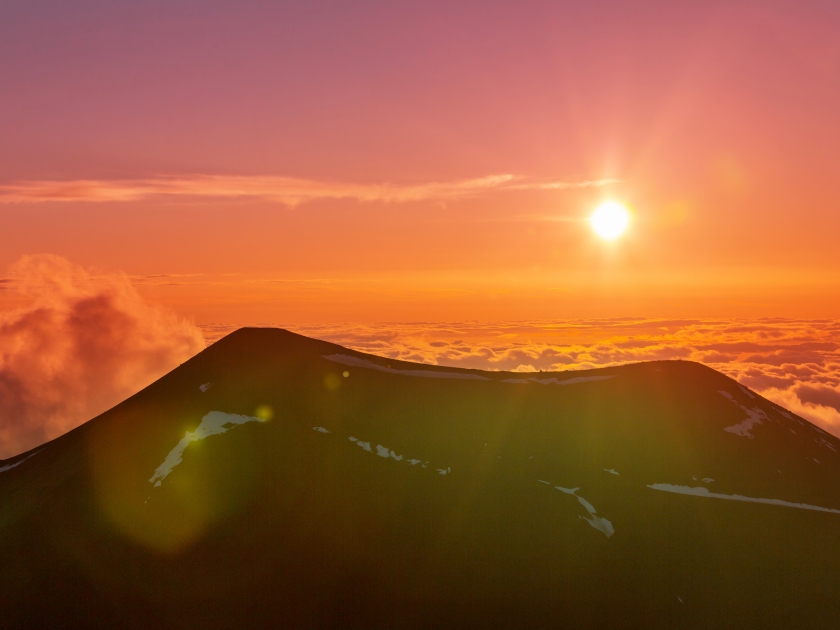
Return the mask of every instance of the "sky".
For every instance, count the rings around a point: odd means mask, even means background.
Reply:
[[[715,335],[733,322],[787,318],[818,343],[833,344],[840,311],[840,186],[840,37],[840,4],[829,1],[769,2],[205,2],[7,0],[0,4],[0,350],[0,382],[13,382],[12,360],[24,361],[33,313],[48,312],[62,321],[97,295],[117,322],[125,313],[151,345],[124,349],[113,360],[147,366],[113,385],[106,399],[115,400],[196,349],[195,339],[243,325],[279,323],[304,331],[327,325],[334,334],[384,322],[452,323],[481,321],[491,327],[477,345],[495,344],[492,322],[590,322],[624,319],[714,322]],[[596,237],[585,219],[606,199],[626,204],[634,217],[626,234],[610,244]],[[107,403],[79,404],[71,414],[37,412],[62,428]],[[166,359],[145,360],[158,346],[175,348]],[[599,341],[616,338],[605,323]],[[820,353],[820,371],[836,360]]]

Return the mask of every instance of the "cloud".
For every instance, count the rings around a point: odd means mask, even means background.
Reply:
[[[278,176],[240,176],[195,174],[189,175],[127,180],[24,181],[0,186],[0,202],[59,202],[63,201],[108,202],[130,202],[156,197],[205,197],[235,199],[256,199],[276,202],[292,206],[319,199],[354,199],[361,202],[395,203],[428,200],[444,201],[475,196],[491,191],[518,190],[555,190],[605,186],[621,182],[615,179],[586,180],[575,182],[529,180],[509,174],[502,174],[449,182],[431,182],[413,185],[381,184],[365,184],[321,181]]]
[[[832,406],[823,405],[802,401],[795,391],[771,388],[762,392],[762,395],[800,416],[821,427],[833,435],[840,436],[840,410]]]
[[[15,290],[31,299],[31,305],[24,309],[0,313],[0,458],[8,457],[38,445],[63,433],[106,410],[147,385],[202,349],[204,341],[201,331],[193,325],[160,308],[145,302],[137,293],[126,276],[121,274],[94,275],[56,255],[23,256],[9,271]]]
[[[812,384],[799,382],[791,389],[803,403],[834,408],[840,410],[840,388],[819,384]]]

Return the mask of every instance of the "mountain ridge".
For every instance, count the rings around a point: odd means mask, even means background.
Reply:
[[[773,627],[819,627],[839,612],[835,590],[838,515],[811,509],[840,510],[840,441],[707,367],[687,361],[662,361],[570,372],[536,373],[489,372],[412,363],[365,354],[282,330],[251,328],[232,333],[116,407],[47,444],[1,463],[0,502],[0,601],[11,628],[39,622],[56,627],[99,626],[225,627],[233,624],[321,627],[537,626],[571,622],[582,627],[665,625],[672,627],[731,627],[745,623]],[[189,611],[176,603],[197,602]]]

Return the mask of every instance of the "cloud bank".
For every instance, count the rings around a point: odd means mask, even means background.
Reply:
[[[394,203],[429,200],[445,201],[474,196],[491,191],[518,190],[555,190],[607,186],[621,181],[613,179],[587,180],[575,182],[529,180],[509,174],[491,175],[485,177],[447,182],[431,182],[413,185],[344,183],[275,176],[236,176],[195,174],[191,175],[124,180],[24,181],[0,186],[0,202],[129,202],[158,197],[210,197],[232,199],[255,199],[275,202],[293,206],[318,199],[354,199],[361,202],[375,202]]]
[[[829,320],[766,319],[756,320],[672,320],[637,318],[593,320],[483,323],[478,322],[426,323],[392,323],[372,325],[310,325],[284,326],[302,334],[328,340],[361,351],[397,359],[455,367],[520,371],[589,369],[639,361],[681,359],[702,362],[840,437],[840,342],[840,322]],[[234,327],[208,324],[204,333],[212,341]]]
[[[840,322],[829,320],[779,319],[727,320],[621,318],[615,319],[520,322],[472,322],[303,325],[268,323],[376,355],[444,366],[527,372],[542,370],[577,370],[639,361],[678,359],[701,361],[840,437],[840,327]],[[232,324],[207,324],[197,327],[143,301],[125,275],[94,275],[54,255],[21,258],[0,283],[7,290],[17,290],[34,300],[29,308],[0,314],[0,459],[16,454],[65,432],[131,395],[203,348],[205,338],[212,342],[241,326]]]
[[[158,307],[146,303],[137,293],[126,276],[119,274],[95,275],[54,255],[23,256],[9,271],[8,286],[32,299],[31,305],[24,309],[0,313],[0,458],[7,458],[58,436],[104,411],[152,382],[202,349],[205,345],[201,331],[193,325]]]

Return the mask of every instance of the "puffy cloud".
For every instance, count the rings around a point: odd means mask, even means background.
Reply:
[[[793,389],[783,390],[772,388],[761,392],[767,398],[788,409],[794,413],[808,420],[835,435],[840,436],[840,410],[832,406],[816,404],[801,400]]]
[[[815,384],[799,382],[791,389],[803,403],[808,404],[830,407],[840,410],[840,388],[821,384]]]
[[[205,345],[202,333],[195,325],[143,300],[134,289],[126,276],[121,274],[92,274],[56,255],[23,256],[9,271],[7,285],[30,298],[31,304],[24,309],[0,313],[0,458],[8,457],[56,437],[109,408],[152,382],[202,349]]]

